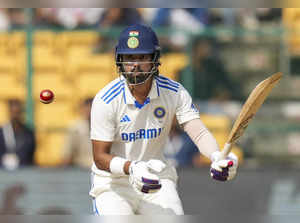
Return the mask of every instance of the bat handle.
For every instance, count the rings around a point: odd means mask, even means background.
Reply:
[[[225,159],[230,152],[231,150],[232,144],[230,143],[225,143],[223,150],[221,151],[221,155],[220,159]]]

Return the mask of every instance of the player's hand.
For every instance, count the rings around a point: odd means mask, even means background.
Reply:
[[[166,166],[162,161],[158,160],[149,160],[148,162],[140,161],[132,161],[129,167],[129,181],[130,183],[136,191],[146,193],[153,193],[158,191],[161,187],[161,183],[159,177],[155,174],[161,172]]]
[[[236,155],[231,152],[225,159],[220,159],[221,155],[221,151],[217,151],[213,153],[211,157],[212,161],[210,172],[212,178],[219,181],[225,181],[233,179],[236,176],[238,164],[238,159]]]

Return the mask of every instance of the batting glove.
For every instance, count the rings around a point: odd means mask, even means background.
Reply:
[[[216,180],[220,181],[224,181],[231,180],[236,176],[238,164],[238,159],[236,155],[231,152],[225,159],[221,159],[221,152],[219,151],[215,151],[211,156],[212,162],[210,170],[211,177]]]
[[[129,167],[129,181],[130,183],[136,191],[146,193],[154,193],[158,191],[161,187],[161,183],[159,177],[155,174],[161,172],[166,166],[162,161],[158,160],[149,160],[148,162],[140,161],[132,161]]]

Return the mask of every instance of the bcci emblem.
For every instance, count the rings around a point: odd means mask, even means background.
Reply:
[[[139,40],[135,37],[130,37],[127,42],[128,47],[131,48],[137,48],[139,45]]]
[[[164,108],[162,107],[157,107],[154,111],[154,113],[155,117],[159,118],[163,118],[165,116],[166,112]]]

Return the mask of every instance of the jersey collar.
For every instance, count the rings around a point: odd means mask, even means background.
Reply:
[[[131,93],[128,86],[127,81],[125,85],[124,98],[124,103],[127,104],[135,104],[135,99]],[[148,97],[150,100],[150,101],[157,98],[159,96],[158,87],[156,83],[155,78],[153,78],[152,83],[152,85],[150,91],[148,95]],[[120,77],[123,78],[125,77]]]

